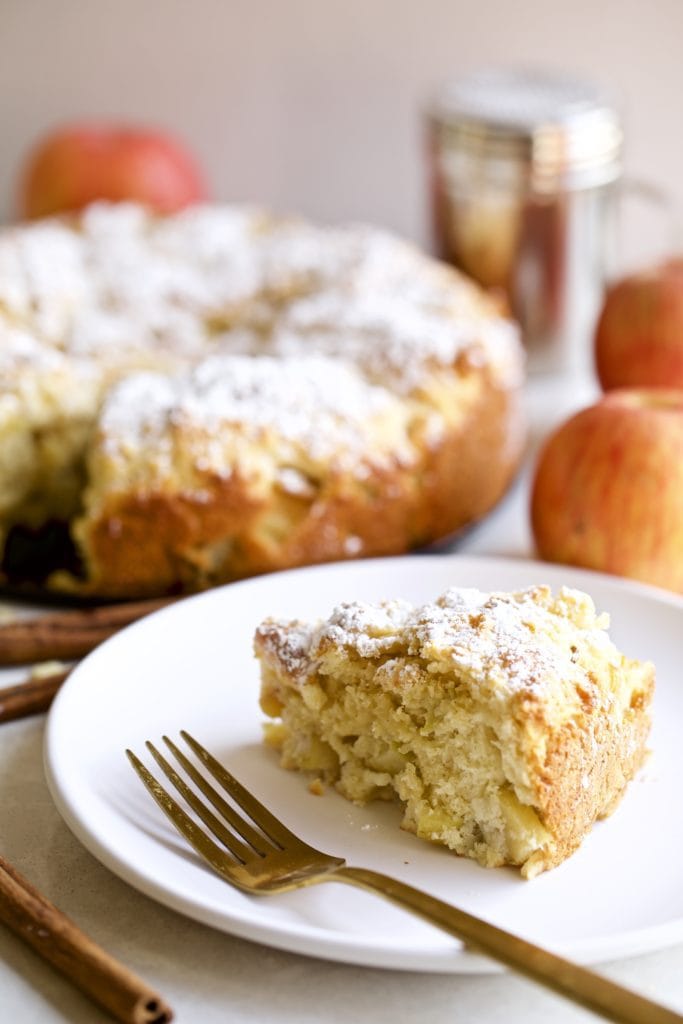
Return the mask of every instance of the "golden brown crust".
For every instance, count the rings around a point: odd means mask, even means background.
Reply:
[[[541,820],[553,835],[553,847],[544,853],[540,867],[547,869],[557,865],[577,849],[596,820],[607,817],[615,810],[629,781],[634,777],[646,756],[646,744],[651,724],[649,710],[654,690],[655,676],[653,665],[625,661],[624,671],[630,671],[636,681],[628,707],[617,717],[603,694],[596,688],[594,699],[587,702],[582,711],[555,729],[549,729],[547,748],[542,762],[536,761],[534,779],[534,802]],[[526,716],[532,714],[527,703]]]
[[[486,514],[504,493],[517,470],[524,441],[519,392],[494,387],[481,374],[484,384],[464,420],[453,426],[439,442],[423,448],[417,465],[374,467],[370,476],[362,480],[332,471],[311,497],[288,495],[274,489],[268,494],[255,494],[248,480],[236,473],[228,478],[207,474],[201,480],[201,500],[180,491],[112,494],[94,517],[83,519],[77,528],[80,545],[87,556],[88,581],[85,585],[61,578],[55,584],[107,597],[136,596],[189,591],[249,576],[292,567],[351,558],[404,553],[452,535]],[[458,395],[457,383],[453,389],[454,401]]]
[[[487,513],[506,489],[519,463],[523,445],[520,400],[524,357],[516,328],[475,283],[381,230],[360,226],[324,228],[239,207],[199,207],[164,219],[129,204],[95,204],[72,221],[49,220],[0,233],[0,538],[59,520],[78,549],[54,564],[83,566],[80,576],[54,571],[47,580],[51,589],[104,598],[191,591],[241,577],[315,562],[406,552],[449,536]]]

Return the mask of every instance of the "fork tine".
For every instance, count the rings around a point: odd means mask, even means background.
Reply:
[[[255,852],[265,855],[273,850],[272,843],[263,834],[258,832],[224,800],[170,738],[164,735],[163,740],[187,773],[219,812],[246,841],[252,849],[245,847],[230,833],[227,834],[243,849],[238,855],[244,862]],[[222,833],[227,831],[184,783],[157,751],[148,744],[157,761],[176,787],[182,786],[180,792],[218,837],[225,842]],[[220,831],[215,831],[212,822],[219,826]],[[226,842],[227,847],[234,852],[233,846]]]
[[[127,748],[126,753],[132,766],[147,789],[176,828],[185,838],[200,856],[206,860],[221,876],[226,877],[226,868],[236,863],[206,835],[166,791],[131,750]]]
[[[296,846],[303,849],[307,844],[293,833],[262,804],[196,740],[186,730],[181,730],[181,735],[207,769],[237,804],[271,840],[283,846]]]
[[[155,746],[148,740],[146,746],[168,779],[195,812],[214,834],[224,845],[241,863],[245,863],[253,855],[253,851],[243,844],[238,837],[228,830],[225,826],[197,796],[189,787]]]

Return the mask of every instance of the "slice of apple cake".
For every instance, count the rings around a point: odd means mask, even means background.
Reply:
[[[451,588],[434,602],[416,607],[401,600],[371,604],[356,602],[340,604],[324,622],[266,620],[256,629],[255,650],[262,669],[261,707],[275,722],[266,725],[266,740],[280,749],[283,767],[311,771],[355,802],[398,797],[404,807],[403,827],[422,837],[442,844],[487,866],[518,865],[527,879],[560,863],[577,848],[595,821],[610,814],[644,757],[655,667],[623,656],[607,635],[608,615],[597,615],[592,599],[578,590],[538,586],[515,593],[485,593],[472,589]]]

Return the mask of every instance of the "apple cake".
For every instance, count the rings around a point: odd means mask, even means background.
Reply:
[[[54,551],[34,557],[47,587],[104,597],[127,597],[190,591],[244,576],[317,561],[404,552],[448,536],[485,514],[504,492],[518,465],[524,443],[520,404],[524,357],[516,328],[481,290],[462,276],[380,229],[363,226],[320,227],[245,206],[200,206],[162,218],[132,204],[94,204],[79,216],[10,227],[0,233],[0,529],[5,579],[22,573],[22,558],[47,537],[60,539]]]
[[[433,602],[418,607],[397,599],[375,605],[355,601],[339,605],[324,622],[265,620],[255,631],[255,651],[261,666],[261,708],[275,721],[266,725],[266,740],[280,750],[283,767],[310,772],[351,800],[362,804],[373,799],[398,799],[403,806],[403,828],[487,866],[517,865],[527,879],[559,864],[577,848],[596,820],[609,815],[644,758],[654,681],[654,666],[625,657],[608,637],[608,615],[598,615],[591,598],[578,590],[540,586],[513,593],[484,593],[474,589],[452,588]]]

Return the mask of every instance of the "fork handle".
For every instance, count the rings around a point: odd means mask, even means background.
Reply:
[[[408,885],[379,873],[361,868],[342,866],[320,879],[344,882],[378,893],[399,905],[406,908],[485,954],[605,1018],[623,1024],[683,1024],[683,1016],[649,1000],[599,975]]]

